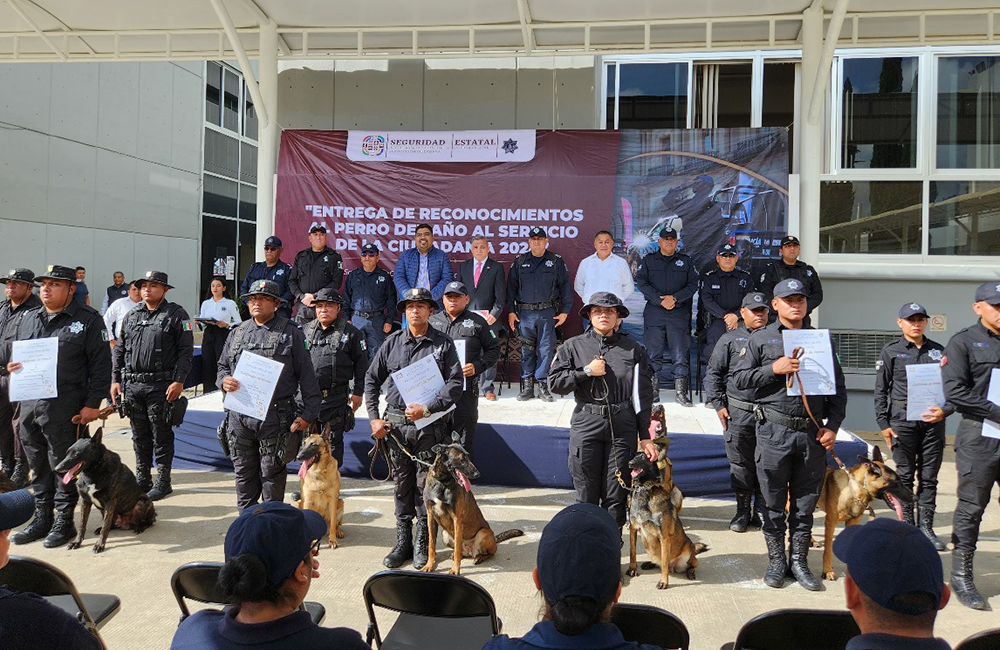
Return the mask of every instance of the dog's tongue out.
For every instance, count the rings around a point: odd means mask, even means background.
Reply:
[[[892,494],[890,493],[886,493],[887,498],[893,507],[897,515],[899,521],[903,521],[904,517],[902,505],[901,501]]]
[[[459,481],[467,492],[471,492],[471,484],[467,477],[459,470],[455,470],[455,474]]]
[[[641,469],[632,469],[631,471],[631,475],[633,479],[638,478],[642,471]]]
[[[310,467],[313,463],[315,459],[309,459],[302,461],[298,474],[299,480],[304,479]]]
[[[64,485],[68,485],[76,476],[82,466],[82,463],[76,465],[70,470],[65,473],[63,477],[62,481]]]

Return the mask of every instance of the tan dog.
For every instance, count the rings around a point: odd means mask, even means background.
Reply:
[[[681,492],[672,482],[672,466],[667,454],[669,438],[662,436],[653,439],[658,449],[658,460],[651,462],[641,450],[628,464],[632,474],[633,488],[629,508],[630,540],[630,560],[627,575],[636,577],[639,573],[636,559],[637,551],[637,537],[641,535],[644,549],[656,562],[643,563],[642,569],[655,568],[658,561],[661,571],[661,578],[657,585],[658,590],[668,588],[669,572],[684,573],[690,579],[695,579],[695,572],[698,562],[695,556],[708,548],[705,544],[692,542],[685,532],[679,517],[683,499]]]
[[[340,487],[341,479],[337,460],[332,456],[329,440],[329,423],[324,428],[322,434],[312,433],[304,439],[297,456],[298,460],[302,461],[298,474],[300,481],[300,497],[296,504],[299,509],[310,509],[322,515],[327,525],[330,548],[338,548],[337,538],[344,538],[342,524],[344,512],[344,502],[340,495]]]
[[[884,499],[896,512],[898,519],[903,520],[902,502],[913,502],[913,494],[899,483],[899,478],[895,471],[886,465],[878,446],[875,446],[871,459],[858,455],[859,463],[846,471],[828,467],[817,505],[825,514],[825,525],[823,563],[823,578],[834,581],[837,577],[832,568],[832,544],[836,526],[843,521],[847,526],[858,524],[866,510],[874,514],[869,505],[874,499]]]

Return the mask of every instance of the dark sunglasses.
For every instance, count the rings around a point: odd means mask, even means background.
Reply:
[[[266,251],[270,251],[279,250],[279,248],[277,247],[269,246],[265,246],[264,249]]]
[[[360,255],[363,257],[373,257],[377,256],[377,253],[368,252],[364,252]]]

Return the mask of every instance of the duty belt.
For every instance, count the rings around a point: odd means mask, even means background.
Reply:
[[[549,302],[531,303],[522,303],[516,302],[515,307],[517,311],[526,310],[543,310],[553,308],[557,305],[557,301],[547,301]]]
[[[632,405],[631,400],[611,405],[592,403],[581,403],[581,410],[585,412],[606,417],[617,413],[628,408]]]
[[[387,408],[384,415],[384,419],[389,422],[400,425],[413,424],[405,415],[405,411],[403,411],[391,408]]]
[[[728,405],[747,412],[753,413],[756,404],[736,398],[728,394],[726,396]]]
[[[341,388],[321,388],[320,391],[323,398],[340,393],[344,393],[345,397],[348,392],[348,386],[345,385]]]
[[[354,313],[355,316],[359,316],[366,319],[370,319],[376,316],[382,316],[382,312],[377,311],[367,312],[359,311],[355,310]]]
[[[797,431],[808,432],[815,427],[808,417],[802,417],[790,416],[780,412],[770,407],[759,404],[754,413],[762,413],[766,422],[771,422],[782,425]]]
[[[132,373],[128,372],[123,372],[122,375],[123,379],[130,382],[148,383],[171,380],[174,375],[174,371],[162,371],[160,372]]]

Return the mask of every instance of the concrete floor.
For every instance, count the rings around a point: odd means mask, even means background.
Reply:
[[[41,542],[12,548],[12,553],[37,557],[66,570],[81,591],[119,594],[123,609],[101,631],[110,649],[168,648],[180,613],[170,591],[170,574],[183,563],[199,560],[222,560],[225,531],[236,514],[232,474],[191,470],[174,472],[174,495],[157,504],[158,522],[140,536],[113,530],[104,554],[90,553],[97,517],[92,517],[83,549],[43,549]],[[737,534],[728,531],[733,502],[686,498],[682,520],[694,540],[706,542],[711,549],[701,556],[696,581],[672,575],[669,590],[656,590],[658,575],[654,570],[626,580],[621,601],[651,604],[672,611],[688,625],[693,650],[713,650],[733,639],[741,626],[756,615],[770,610],[789,607],[844,609],[842,581],[826,583],[824,592],[810,593],[793,583],[780,590],[766,588],[761,579],[767,558],[760,532]],[[550,489],[511,489],[478,485],[476,494],[486,517],[497,532],[514,526],[525,531],[525,536],[501,543],[497,555],[480,565],[463,564],[462,574],[484,586],[494,598],[506,634],[521,635],[538,620],[541,602],[531,579],[538,539],[546,522],[562,507],[574,501],[570,491]],[[366,578],[382,569],[381,559],[395,539],[390,484],[361,480],[344,480],[342,493],[346,500],[345,536],[339,549],[320,551],[321,577],[313,582],[308,598],[323,603],[327,609],[326,626],[348,626],[364,633],[367,621],[360,593]],[[996,504],[986,511],[976,563],[977,585],[994,607],[1000,607],[1000,537]],[[940,613],[936,632],[953,645],[974,632],[1000,626],[996,613],[971,611],[954,600]],[[954,460],[949,447],[941,473],[938,532],[948,539],[956,485]],[[123,421],[109,421],[104,441],[129,464],[133,462],[130,437]],[[711,423],[712,411],[703,408],[683,409],[670,404],[667,418],[672,430],[692,430],[679,424],[685,420]],[[822,549],[811,552],[810,565],[817,574],[821,568]],[[439,557],[439,572],[451,568],[450,556]],[[882,502],[875,506],[879,516],[891,516]],[[950,554],[942,554],[946,573],[951,565]],[[623,553],[623,569],[628,557],[627,540]],[[817,517],[816,532],[822,532],[821,515]],[[834,560],[835,570],[842,575],[843,565]]]

